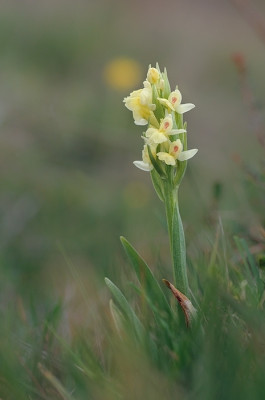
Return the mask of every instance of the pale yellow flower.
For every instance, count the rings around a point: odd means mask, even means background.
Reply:
[[[163,78],[162,80],[162,77],[159,71],[155,68],[151,67],[151,69],[150,67],[147,74],[147,78],[148,82],[149,82],[157,87],[157,89],[165,90],[164,89],[164,87],[165,83]]]
[[[153,111],[156,107],[152,102],[152,90],[151,85],[148,81],[144,81],[144,88],[132,92],[128,97],[124,98],[124,102],[126,107],[133,113],[133,117],[136,125],[144,125],[148,124],[149,118],[153,115]]]
[[[150,159],[148,151],[148,146],[149,145],[145,144],[142,153],[142,157],[143,161],[134,161],[133,164],[138,168],[145,171],[151,171],[153,168],[153,166]],[[155,153],[156,147],[151,146],[151,151],[154,157],[156,156]]]
[[[168,152],[161,152],[157,153],[159,160],[163,161],[168,165],[176,166],[176,160],[183,161],[187,160],[191,158],[196,154],[198,150],[196,149],[189,150],[185,151],[183,151],[183,146],[180,140],[178,139],[175,141],[170,143],[169,150]]]
[[[175,111],[179,114],[182,114],[194,108],[195,106],[194,104],[190,103],[185,104],[181,104],[182,98],[181,92],[177,89],[175,91],[171,92],[168,98],[168,100],[163,98],[158,98],[159,102],[170,110]]]
[[[146,136],[148,144],[155,145],[163,143],[169,140],[168,136],[183,133],[187,131],[183,129],[172,129],[173,125],[172,115],[170,113],[166,118],[162,119],[160,125],[159,129],[152,127],[148,128],[146,132]]]

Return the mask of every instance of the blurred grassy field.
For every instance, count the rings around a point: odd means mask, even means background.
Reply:
[[[122,100],[131,90],[141,86],[148,64],[156,61],[167,67],[171,82],[180,84],[186,101],[193,101],[197,107],[188,117],[190,147],[199,147],[198,157],[189,164],[190,175],[183,187],[181,198],[183,205],[182,213],[187,224],[198,225],[211,205],[214,182],[220,182],[223,188],[222,209],[230,212],[241,222],[245,203],[240,182],[240,168],[233,163],[232,155],[236,152],[253,164],[261,153],[240,97],[240,87],[235,68],[231,60],[231,53],[243,51],[246,58],[251,60],[250,70],[257,68],[250,76],[258,96],[262,94],[259,83],[265,60],[262,46],[232,5],[209,4],[206,0],[199,9],[195,2],[167,2],[163,8],[153,1],[151,8],[144,4],[115,1],[107,2],[79,1],[74,5],[66,0],[42,3],[22,2],[3,2],[0,15],[1,95],[1,210],[3,221],[1,234],[4,262],[8,270],[29,271],[30,276],[40,268],[51,266],[58,255],[57,242],[61,242],[70,254],[82,259],[97,270],[104,270],[109,263],[120,234],[130,238],[148,249],[154,241],[162,241],[160,221],[164,219],[162,206],[153,194],[149,177],[134,168],[131,162],[141,156],[141,132],[132,122],[130,113],[123,107]],[[118,57],[129,57],[139,66],[135,77],[122,88],[110,86],[105,78],[108,65]],[[226,19],[228,25],[221,39],[219,35],[220,26]],[[229,34],[232,41],[226,41]]]
[[[0,12],[0,209],[1,315],[6,317],[6,331],[14,333],[16,352],[23,361],[12,354],[12,346],[3,339],[1,346],[8,349],[3,364],[7,375],[0,381],[14,386],[14,395],[0,394],[4,399],[17,399],[19,391],[16,375],[28,359],[20,354],[30,352],[28,368],[34,370],[52,340],[43,327],[44,319],[50,319],[66,340],[74,340],[80,334],[82,338],[89,332],[97,355],[103,361],[102,351],[112,354],[104,342],[109,328],[101,315],[109,316],[107,309],[110,296],[102,279],[107,276],[121,286],[133,279],[119,241],[120,234],[128,239],[161,277],[169,277],[171,273],[164,211],[151,186],[150,177],[134,167],[132,162],[142,156],[141,128],[134,126],[131,116],[122,103],[124,97],[142,85],[149,64],[158,61],[161,67],[167,67],[170,81],[180,86],[185,102],[193,102],[197,107],[187,117],[190,148],[199,148],[198,156],[189,163],[187,175],[180,194],[181,209],[187,237],[189,263],[199,265],[208,262],[220,220],[227,236],[227,250],[232,258],[233,243],[228,241],[234,234],[242,235],[253,245],[259,245],[257,253],[263,252],[258,229],[264,222],[264,151],[255,134],[258,127],[263,133],[265,48],[258,34],[242,15],[232,2],[204,1],[146,1],[59,1],[33,2],[1,1]],[[139,376],[139,393],[134,398],[162,398],[165,389],[167,399],[173,386],[182,385],[170,382],[155,369],[148,376],[149,386],[145,388],[143,377]],[[253,101],[258,112],[253,116],[245,104],[238,74],[231,56],[235,53],[242,53],[246,60],[249,83],[255,97]],[[131,62],[127,77],[110,75],[111,62],[122,59]],[[118,398],[115,394],[99,394],[97,385],[90,390],[89,386],[80,388],[80,398]],[[56,376],[64,375],[57,365],[57,354],[49,361]],[[87,305],[76,279],[81,279],[86,292]],[[125,382],[131,370],[116,372]],[[256,7],[265,14],[264,3],[256,1]],[[27,384],[35,379],[25,372]],[[156,373],[161,381],[161,388],[156,387]],[[79,379],[74,368],[72,380]],[[150,368],[149,361],[144,359],[142,364]],[[127,354],[137,364],[138,358]],[[244,163],[234,162],[241,157]],[[68,255],[73,265],[69,266]]]

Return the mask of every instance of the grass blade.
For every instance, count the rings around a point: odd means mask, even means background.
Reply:
[[[40,364],[38,364],[39,369],[43,375],[52,385],[54,387],[64,400],[74,400],[74,399],[65,389],[57,378],[49,371]]]
[[[129,259],[133,267],[138,278],[144,293],[154,305],[159,309],[166,312],[170,317],[172,314],[172,312],[168,302],[159,284],[154,276],[152,272],[145,262],[138,253],[128,241],[123,237],[120,238],[122,244]]]
[[[107,278],[105,278],[105,281],[112,294],[122,309],[126,318],[131,324],[134,330],[136,336],[139,341],[143,344],[149,344],[150,349],[155,358],[157,354],[157,349],[155,344],[151,338],[146,336],[148,335],[144,327],[138,318],[128,302],[120,290]]]

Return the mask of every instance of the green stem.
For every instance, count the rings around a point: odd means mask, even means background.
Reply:
[[[166,212],[169,236],[170,244],[170,249],[173,267],[173,272],[174,284],[177,289],[187,296],[188,296],[188,284],[186,262],[186,249],[184,232],[182,223],[179,211],[178,202],[178,189],[173,189],[173,186],[170,180],[165,182],[165,200]]]

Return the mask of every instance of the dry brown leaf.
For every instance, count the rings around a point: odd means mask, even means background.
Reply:
[[[189,327],[191,324],[196,314],[196,310],[193,306],[191,302],[184,294],[174,287],[175,286],[168,281],[169,280],[163,279],[163,281],[166,285],[172,292],[174,296],[177,300],[179,303],[184,313],[187,327]]]

